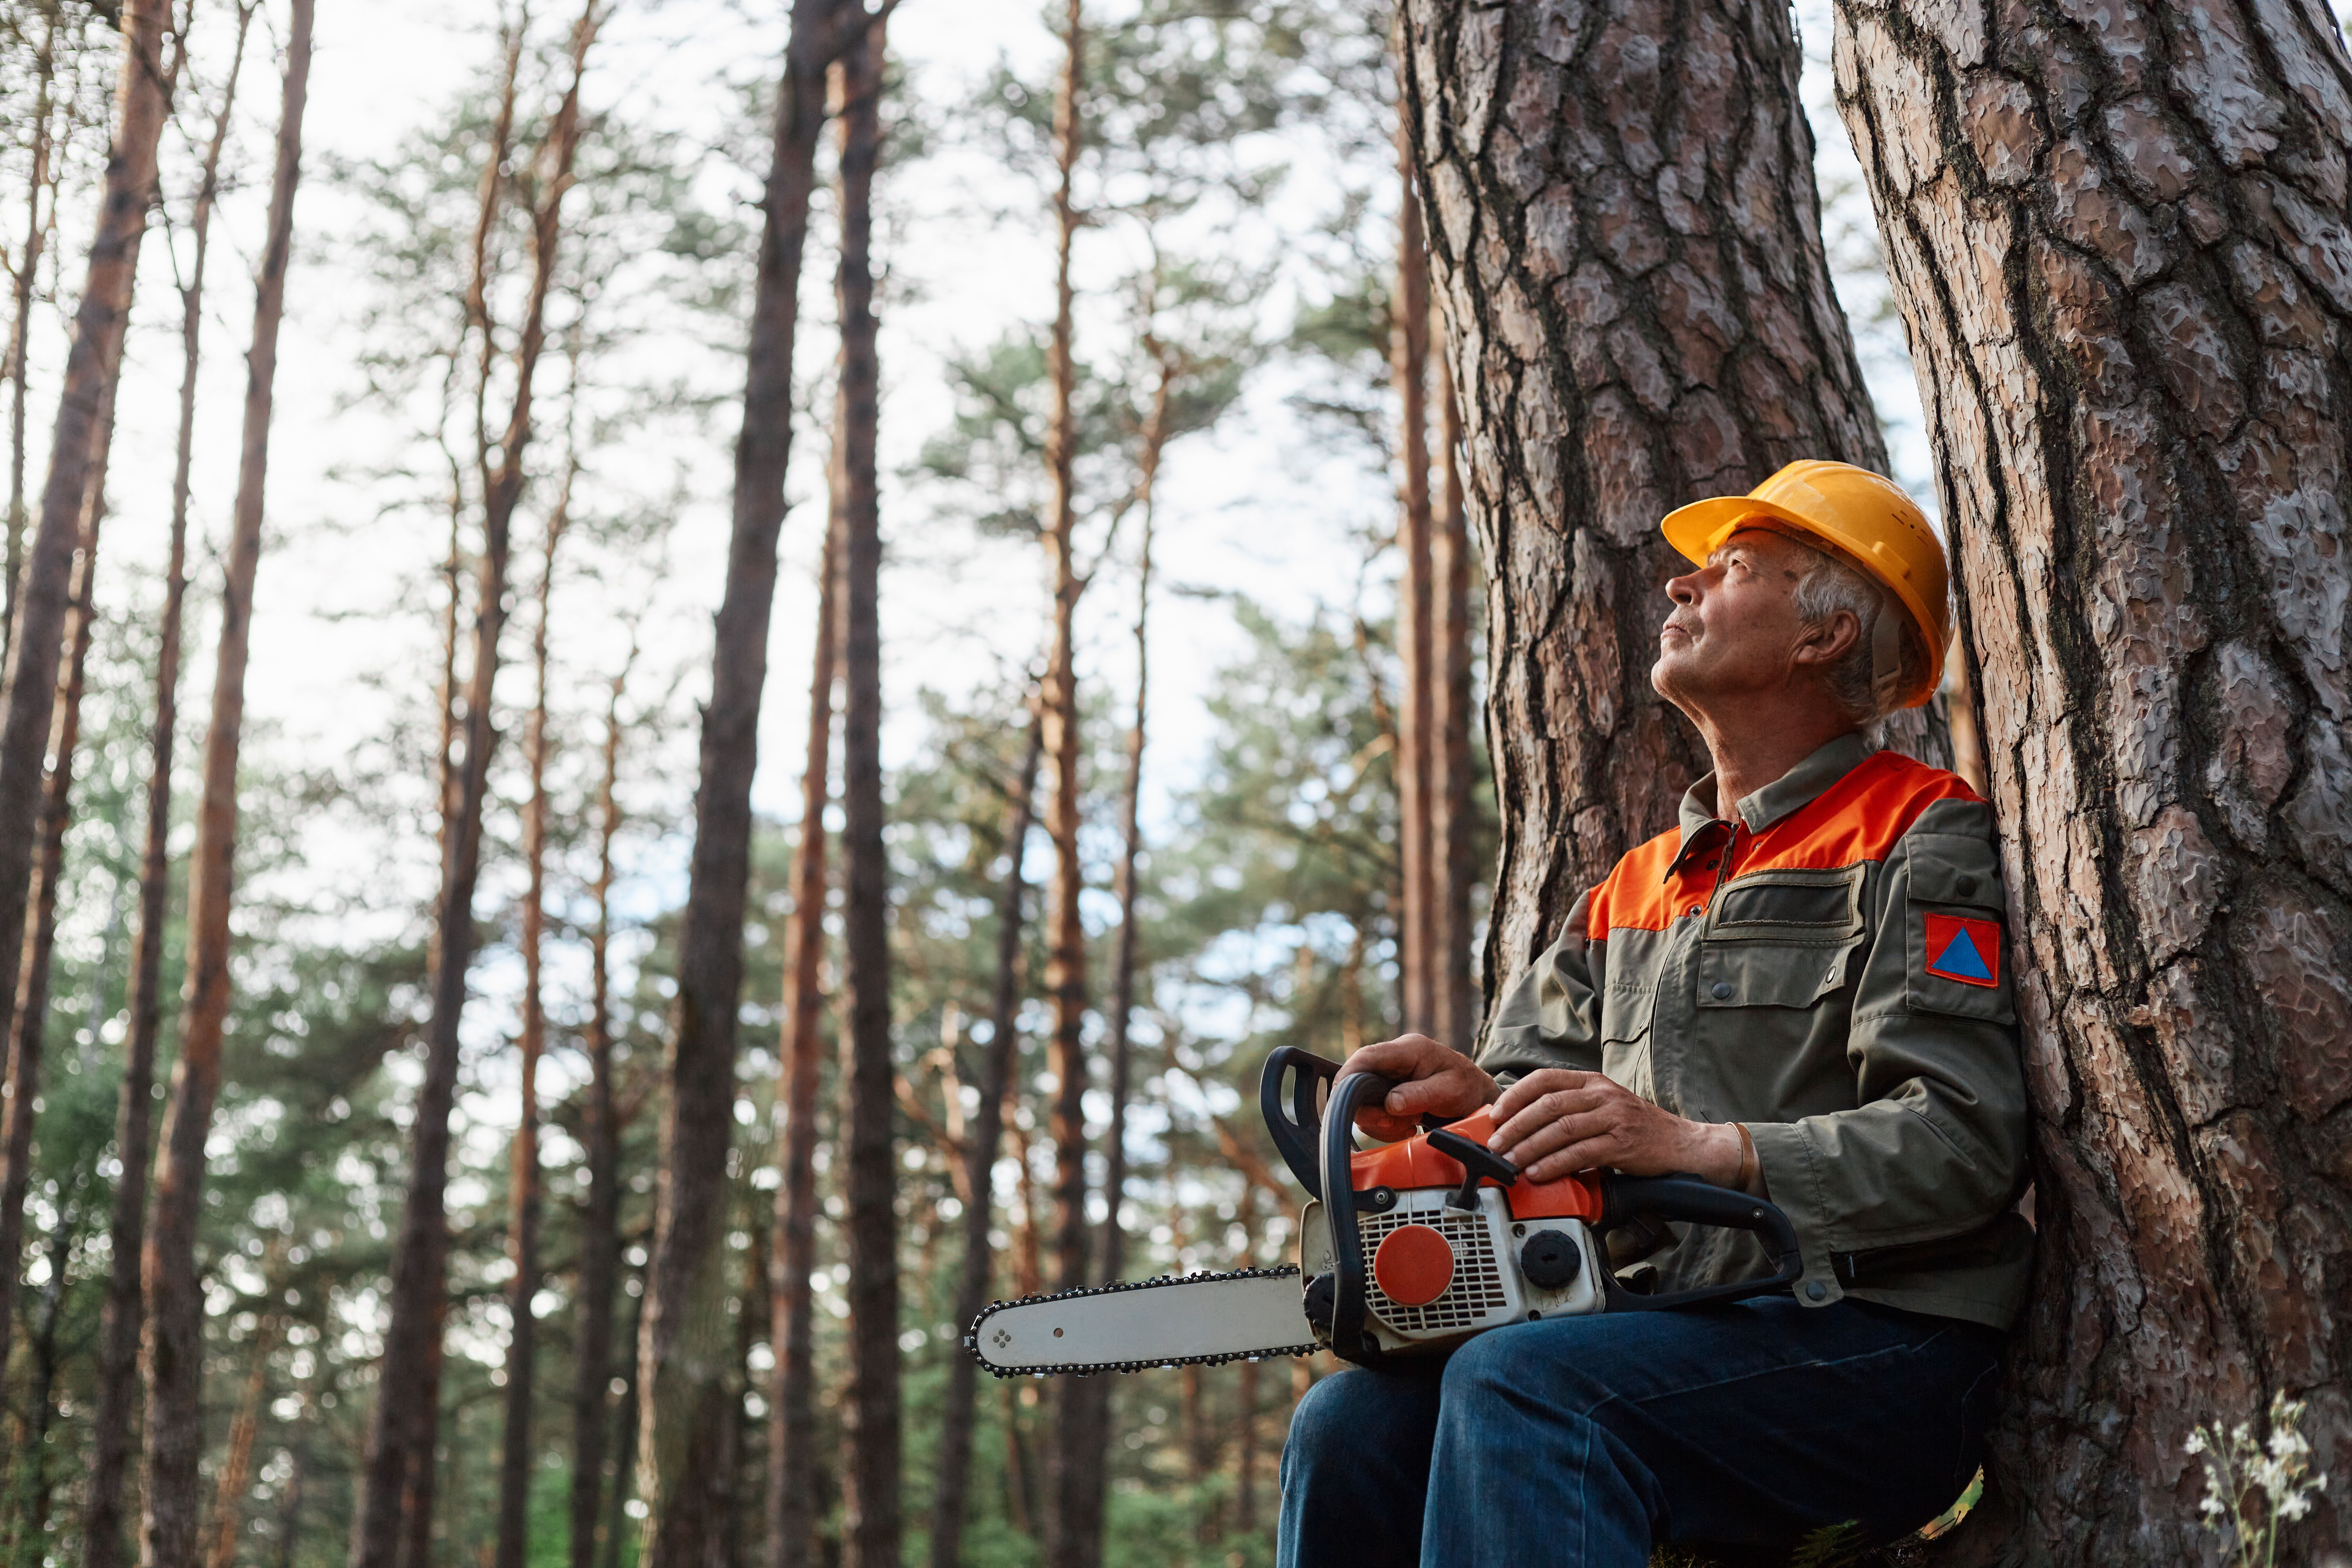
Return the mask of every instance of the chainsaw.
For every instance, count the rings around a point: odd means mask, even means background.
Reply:
[[[1304,1355],[1323,1348],[1360,1365],[1444,1353],[1480,1332],[1547,1317],[1608,1311],[1676,1310],[1787,1289],[1801,1270],[1794,1228],[1772,1203],[1685,1174],[1645,1178],[1600,1172],[1535,1183],[1487,1146],[1496,1127],[1488,1109],[1448,1124],[1424,1117],[1423,1131],[1402,1142],[1360,1152],[1354,1145],[1355,1114],[1384,1099],[1395,1081],[1370,1073],[1341,1075],[1339,1065],[1292,1047],[1274,1051],[1260,1078],[1260,1108],[1282,1160],[1310,1195],[1300,1220],[1297,1266],[1150,1279],[996,1302],[976,1316],[962,1343],[982,1366],[999,1376],[1120,1372]],[[1675,1222],[1743,1229],[1758,1235],[1774,1272],[1763,1278],[1666,1293],[1643,1293],[1621,1279],[1609,1265],[1607,1237],[1632,1226],[1662,1242]]]

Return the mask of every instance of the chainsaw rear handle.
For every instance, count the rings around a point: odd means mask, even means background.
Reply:
[[[1323,1113],[1318,1104],[1321,1092],[1337,1079],[1341,1065],[1297,1047],[1282,1047],[1270,1053],[1261,1074],[1260,1102],[1263,1118],[1286,1167],[1312,1197],[1324,1197],[1321,1172]]]
[[[1747,1230],[1759,1237],[1775,1272],[1769,1277],[1659,1295],[1644,1295],[1626,1289],[1612,1271],[1602,1270],[1606,1310],[1658,1310],[1738,1300],[1790,1288],[1803,1272],[1796,1234],[1785,1214],[1770,1202],[1686,1174],[1638,1177],[1612,1173],[1601,1178],[1603,1211],[1596,1230],[1604,1233],[1641,1217]]]

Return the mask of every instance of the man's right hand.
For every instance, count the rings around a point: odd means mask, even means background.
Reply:
[[[1467,1116],[1495,1100],[1500,1090],[1493,1079],[1464,1054],[1419,1034],[1411,1034],[1356,1050],[1341,1067],[1341,1077],[1360,1071],[1402,1080],[1381,1106],[1364,1108],[1357,1112],[1356,1126],[1373,1138],[1392,1142],[1418,1132],[1421,1117],[1432,1114],[1449,1122]]]

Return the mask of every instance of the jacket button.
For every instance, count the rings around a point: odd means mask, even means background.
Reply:
[[[1972,875],[1963,875],[1955,879],[1954,889],[1962,898],[1971,897],[1977,890],[1977,879]]]
[[[1730,983],[1724,981],[1717,981],[1711,986],[1711,994],[1716,1000],[1728,999],[1733,992],[1733,987]]]
[[[1827,1287],[1822,1282],[1817,1280],[1806,1284],[1805,1292],[1809,1300],[1819,1302],[1824,1300],[1827,1294]]]

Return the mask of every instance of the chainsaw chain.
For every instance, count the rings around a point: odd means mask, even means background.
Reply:
[[[1191,1365],[1219,1365],[1238,1361],[1312,1354],[1323,1347],[1316,1342],[1213,1354],[1075,1365],[1066,1363],[1006,1367],[992,1363],[980,1348],[980,1330],[991,1316],[1006,1310],[1055,1300],[1229,1279],[1297,1277],[1300,1271],[1295,1265],[1273,1268],[1251,1268],[1224,1272],[1204,1271],[1183,1276],[1167,1276],[1034,1295],[992,1303],[976,1316],[962,1338],[962,1346],[979,1364],[999,1379],[1025,1374],[1039,1377],[1061,1374],[1088,1375],[1105,1372],[1127,1373]]]

